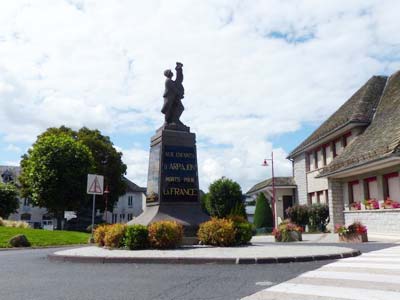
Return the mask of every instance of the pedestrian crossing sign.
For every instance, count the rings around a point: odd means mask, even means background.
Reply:
[[[92,174],[88,174],[87,187],[87,194],[102,195],[103,193],[104,181],[104,177],[100,175]]]

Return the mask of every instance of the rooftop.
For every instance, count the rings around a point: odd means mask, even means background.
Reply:
[[[325,176],[352,168],[361,165],[365,164],[392,156],[399,156],[400,152],[399,145],[400,147],[400,70],[389,77],[381,100],[377,107],[375,116],[367,129],[338,156],[321,172],[320,176]]]
[[[296,187],[296,183],[294,181],[293,177],[275,177],[275,186],[278,187],[283,187],[283,186],[287,187],[291,187],[295,188]],[[256,184],[251,188],[249,190],[246,194],[248,195],[254,193],[263,189],[267,187],[272,187],[272,178],[270,178]]]
[[[334,113],[317,129],[297,147],[288,155],[291,158],[299,154],[308,147],[349,124],[355,123],[368,125],[372,119],[384,88],[387,80],[387,76],[373,76]]]

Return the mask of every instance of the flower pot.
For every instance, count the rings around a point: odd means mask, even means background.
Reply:
[[[302,241],[302,233],[297,231],[290,231],[289,234],[291,241]]]
[[[357,234],[359,233],[352,233],[350,234],[339,234],[339,241],[343,242],[352,243],[359,243],[368,242],[368,238],[367,233]]]

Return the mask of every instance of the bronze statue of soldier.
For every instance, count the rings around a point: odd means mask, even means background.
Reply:
[[[176,73],[176,77],[175,82],[172,78],[174,74],[170,69],[165,70],[164,74],[167,78],[165,82],[165,90],[163,95],[164,99],[164,103],[161,111],[165,116],[165,121],[164,126],[167,127],[171,125],[180,127],[185,125],[180,121],[180,117],[184,110],[184,107],[181,100],[184,98],[184,88],[182,84],[183,80],[183,69],[182,71],[183,63],[177,62],[175,67]]]

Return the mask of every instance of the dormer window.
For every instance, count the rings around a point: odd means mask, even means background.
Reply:
[[[1,176],[2,177],[2,181],[5,183],[9,183],[14,181],[14,177],[10,170],[8,169],[6,170],[5,170]]]

